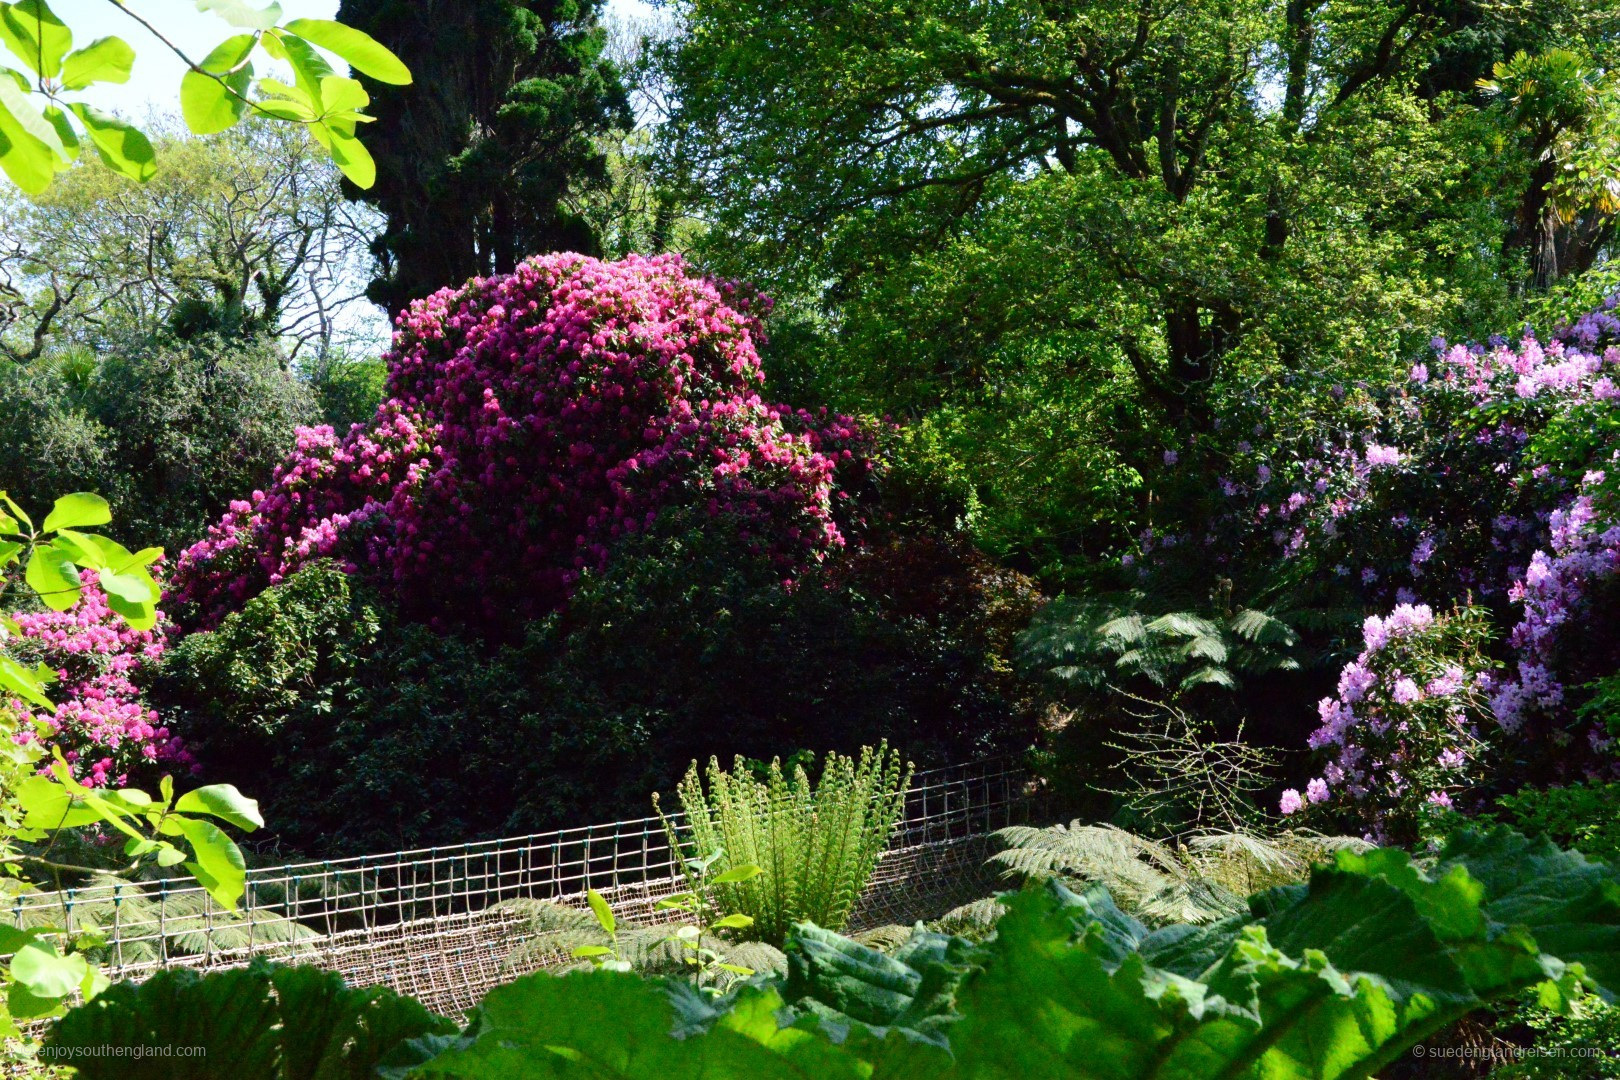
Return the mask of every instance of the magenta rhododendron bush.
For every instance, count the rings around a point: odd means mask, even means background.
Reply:
[[[678,256],[636,257],[611,264],[571,253],[533,258],[508,276],[480,279],[416,302],[399,318],[389,362],[388,397],[372,421],[340,437],[328,427],[306,429],[267,489],[241,501],[179,560],[172,605],[183,624],[206,627],[315,558],[334,557],[391,593],[402,611],[425,620],[505,625],[559,608],[585,569],[603,566],[617,541],[651,525],[666,506],[683,505],[740,519],[744,541],[771,558],[785,580],[845,544],[844,483],[871,468],[867,437],[848,418],[819,416],[767,404],[756,342],[769,301],[735,286],[692,277]]]
[[[169,771],[190,769],[194,763],[182,740],[172,735],[155,710],[145,704],[131,678],[141,667],[156,661],[165,648],[163,624],[150,631],[135,631],[109,608],[94,571],[83,571],[82,600],[70,610],[21,613],[14,616],[21,636],[11,647],[30,664],[42,662],[55,671],[58,681],[48,688],[57,707],[55,713],[32,709],[24,701],[12,699],[8,707],[20,717],[43,724],[45,739],[60,750],[82,782],[95,787],[123,787],[132,772],[154,765]],[[20,725],[19,741],[36,739],[33,722]]]

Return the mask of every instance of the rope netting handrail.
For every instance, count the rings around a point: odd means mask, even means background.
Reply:
[[[101,958],[111,978],[137,978],[163,967],[238,967],[258,956],[316,964],[340,972],[354,985],[387,984],[447,1013],[465,1011],[493,986],[514,976],[505,960],[523,940],[523,919],[503,903],[522,899],[582,904],[589,888],[604,894],[623,918],[646,921],[667,918],[655,903],[686,887],[660,818],[653,817],[463,844],[250,869],[238,915],[219,908],[194,878],[98,883],[56,892],[25,892],[9,897],[0,917],[18,926],[63,925],[75,930],[97,929],[107,942]],[[994,889],[994,879],[982,869],[990,831],[1029,819],[1036,793],[1027,772],[1012,759],[998,758],[915,774],[901,820],[852,916],[852,929],[929,918]]]

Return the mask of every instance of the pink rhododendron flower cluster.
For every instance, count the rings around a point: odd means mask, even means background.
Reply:
[[[1452,807],[1454,797],[1472,785],[1469,767],[1488,752],[1490,731],[1484,692],[1490,669],[1482,649],[1490,634],[1484,612],[1472,608],[1437,617],[1426,605],[1400,605],[1386,617],[1370,616],[1363,627],[1363,651],[1341,672],[1337,697],[1324,698],[1319,705],[1321,724],[1309,738],[1310,746],[1329,758],[1322,776],[1310,780],[1303,799],[1295,788],[1285,792],[1279,806],[1284,815],[1294,815],[1316,804],[1353,805],[1375,839],[1411,842],[1436,810]]]
[[[603,566],[617,541],[651,525],[665,507],[683,505],[740,519],[743,539],[774,560],[786,580],[845,543],[847,484],[871,469],[870,438],[849,418],[810,414],[765,403],[756,338],[769,301],[738,288],[689,276],[679,256],[632,257],[616,264],[560,253],[528,260],[513,273],[443,290],[413,305],[399,317],[389,362],[388,398],[373,420],[341,437],[327,428],[307,429],[267,489],[241,501],[178,561],[175,613],[188,624],[207,626],[313,559],[333,557],[391,592],[404,612],[430,620],[506,622],[545,614],[563,604],[583,570]]]
[[[171,771],[193,768],[193,759],[180,738],[173,736],[155,711],[144,706],[130,678],[140,666],[156,660],[165,649],[161,623],[156,631],[135,631],[110,610],[93,571],[82,572],[82,600],[68,611],[16,614],[20,637],[10,644],[18,658],[30,664],[41,662],[56,670],[59,681],[47,688],[58,709],[54,714],[37,710],[13,698],[8,706],[17,716],[44,723],[46,741],[61,749],[80,780],[93,787],[123,787],[133,773],[149,765]],[[16,738],[24,743],[36,738],[32,723],[25,723]]]

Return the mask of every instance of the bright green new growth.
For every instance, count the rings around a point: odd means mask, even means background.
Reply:
[[[755,779],[740,756],[729,774],[712,758],[707,770],[707,792],[695,761],[678,789],[689,833],[683,843],[672,822],[664,820],[673,847],[701,854],[722,851],[726,867],[757,865],[762,872],[744,881],[725,881],[723,873],[709,884],[719,908],[752,917],[746,936],[780,946],[793,923],[807,921],[835,930],[842,928],[888,842],[903,809],[913,767],[882,743],[878,749],[863,748],[858,759],[829,753],[818,783],[813,787],[802,765],[787,776],[779,759],[772,761],[763,781]]]
[[[1101,884],[1076,894],[1054,880],[1010,897],[993,939],[981,944],[918,929],[889,956],[813,927],[798,927],[788,940],[786,977],[761,978],[714,997],[685,982],[604,970],[527,976],[491,991],[459,1036],[418,1037],[444,1028],[385,991],[341,991],[335,977],[305,969],[272,973],[281,1016],[267,999],[263,974],[166,972],[141,987],[121,986],[67,1017],[50,1037],[55,1048],[207,1044],[208,1058],[186,1073],[183,1059],[154,1058],[161,1077],[387,1076],[503,1080],[611,1076],[627,1080],[872,1080],[1029,1080],[1048,1077],[1107,1080],[1347,1080],[1374,1076],[1416,1045],[1481,1007],[1538,989],[1544,1006],[1561,1009],[1581,986],[1609,1000],[1620,983],[1620,881],[1609,867],[1502,830],[1460,835],[1434,860],[1418,864],[1401,850],[1342,851],[1307,882],[1253,895],[1242,913],[1209,925],[1150,929],[1117,907]],[[340,1044],[351,1071],[274,1070],[273,1061],[325,1062]],[[321,1024],[290,1023],[288,1004],[308,997]],[[85,1059],[85,1077],[138,1075],[111,1071],[112,1056]]]

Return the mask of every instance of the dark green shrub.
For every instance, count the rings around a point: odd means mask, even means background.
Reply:
[[[704,530],[669,530],[631,542],[605,571],[585,576],[567,611],[530,624],[516,641],[477,642],[398,619],[332,564],[312,565],[256,598],[212,632],[192,634],[172,648],[152,693],[166,720],[193,742],[209,775],[252,777],[273,827],[294,846],[334,853],[442,843],[649,813],[648,793],[672,789],[689,761],[734,754],[763,759],[801,749],[850,752],[884,738],[923,767],[1029,746],[1035,737],[1035,702],[1007,662],[1013,636],[1035,602],[1024,580],[995,572],[967,549],[939,539],[887,545],[840,559],[788,586],[770,565],[712,527]]]
[[[202,337],[185,343],[134,338],[96,359],[75,352],[0,371],[0,489],[27,491],[97,490],[107,498],[130,546],[163,546],[172,557],[203,534],[233,500],[264,484],[293,442],[296,426],[318,421],[315,397],[306,383],[287,368],[286,359],[273,342]]]

